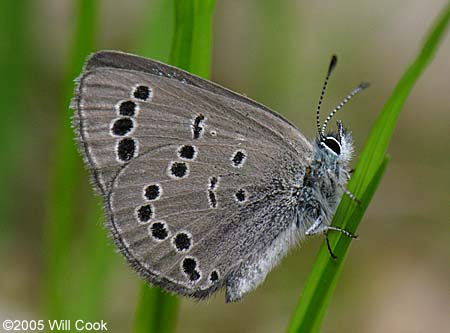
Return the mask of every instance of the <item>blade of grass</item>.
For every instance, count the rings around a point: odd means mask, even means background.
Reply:
[[[293,38],[292,34],[299,35],[298,26],[293,30],[296,10],[292,10],[292,2],[286,1],[260,1],[255,8],[255,17],[252,21],[253,29],[258,32],[248,44],[250,49],[254,47],[255,54],[260,54],[265,56],[254,57],[246,69],[251,75],[251,82],[247,92],[251,96],[258,97],[259,101],[277,110],[286,110],[291,109],[291,102],[288,97],[290,87],[298,84],[292,74],[292,68],[298,68],[298,63],[297,54],[291,51],[297,47],[290,41],[297,40],[297,37]],[[279,60],[282,53],[283,61]]]
[[[211,57],[212,33],[212,17],[215,0],[175,0],[175,29],[170,59],[170,64],[186,70],[208,79],[210,75]]]
[[[445,34],[450,18],[450,2],[443,10],[426,38],[422,48],[416,58],[405,72],[397,84],[378,117],[365,145],[357,164],[355,173],[349,184],[349,190],[362,200],[360,208],[348,198],[344,196],[333,219],[333,225],[342,227],[349,231],[354,233],[361,220],[364,210],[368,205],[381,175],[383,170],[386,166],[385,154],[399,115],[404,103],[415,83],[431,60]],[[335,261],[330,258],[326,245],[322,244],[312,270],[308,278],[302,295],[291,319],[288,332],[318,332],[323,318],[340,273],[350,244],[350,239],[340,233],[332,233],[329,238],[332,249],[339,259]]]
[[[158,60],[165,62],[168,62],[171,49],[172,39],[173,35],[174,21],[173,13],[174,9],[174,1],[160,0],[150,2],[147,11],[149,13],[144,26],[139,36],[139,41],[135,48],[137,53],[143,56]],[[164,30],[160,28],[164,26]]]
[[[145,283],[141,285],[140,297],[136,312],[134,327],[135,327],[134,332],[139,333],[144,333],[158,332],[165,333],[174,332],[176,327],[176,321],[178,309],[178,298],[163,291],[155,287],[152,287]]]
[[[171,64],[206,78],[210,77],[212,34],[212,17],[214,6],[214,0],[175,0],[175,26],[170,59]],[[162,291],[158,288],[151,287],[144,283],[141,287],[140,298],[137,308],[134,326],[134,332],[143,333],[148,333],[153,332],[164,333],[174,332],[176,325],[176,320],[178,305],[178,298]]]
[[[442,11],[436,20],[425,41],[419,53],[400,79],[386,103],[372,130],[356,167],[355,173],[350,183],[352,189],[356,195],[364,192],[369,180],[361,175],[373,174],[382,160],[387,148],[401,110],[412,89],[420,76],[435,54],[441,41],[444,37],[449,24],[450,14],[450,2]]]
[[[1,167],[0,178],[1,189],[0,194],[0,244],[2,245],[16,238],[9,234],[14,231],[13,216],[16,205],[17,197],[16,190],[20,171],[17,167],[23,155],[21,147],[23,143],[23,119],[25,114],[24,95],[26,91],[27,69],[27,46],[28,42],[26,32],[28,18],[27,13],[30,6],[29,1],[0,1],[0,8],[0,111],[1,115],[0,130],[0,139],[2,150],[0,157],[0,163]]]
[[[103,225],[105,219],[100,202],[100,198],[96,197],[91,197],[87,208],[88,211],[85,218],[86,224],[78,244],[71,248],[80,247],[78,261],[74,261],[70,283],[73,286],[71,296],[67,303],[69,313],[78,318],[89,320],[104,318],[105,298],[107,292],[106,283],[113,263],[114,249]],[[89,188],[89,195],[94,195]]]
[[[191,54],[189,70],[190,72],[205,78],[210,78],[211,64],[212,36],[213,29],[212,28],[213,14],[215,2],[214,0],[196,0],[194,3],[194,23],[192,35],[192,42],[190,54]],[[173,65],[174,65],[181,60],[173,57],[171,60]]]
[[[318,332],[322,319],[326,310],[326,306],[333,290],[337,282],[337,279],[343,267],[343,259],[339,254],[337,260],[331,259],[325,242],[321,247],[312,269],[305,285],[300,301],[292,318],[288,331],[289,333],[300,332]],[[361,220],[381,180],[388,162],[388,158],[386,157],[372,178],[365,192],[360,199],[361,203],[350,217],[353,220]],[[338,247],[333,248],[334,253],[343,253],[348,247],[350,243],[348,236],[345,243],[341,242]]]
[[[190,70],[191,64],[191,54],[193,37],[194,27],[194,14],[195,0],[191,0],[181,1],[175,0],[175,25],[170,58],[169,62],[173,65],[186,70]]]
[[[74,142],[74,135],[72,130],[68,105],[73,92],[73,80],[81,71],[85,57],[93,51],[96,26],[98,1],[92,0],[78,0],[75,4],[76,19],[72,45],[68,60],[64,79],[59,124],[58,128],[56,149],[53,163],[54,167],[50,175],[51,181],[47,212],[47,223],[45,235],[47,263],[47,268],[45,282],[45,310],[49,319],[68,319],[70,315],[67,281],[71,274],[71,246],[73,237],[72,233],[75,222],[76,201],[74,199],[74,195],[79,187],[80,181],[81,160],[76,150]]]

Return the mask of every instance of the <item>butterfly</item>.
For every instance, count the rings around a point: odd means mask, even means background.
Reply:
[[[353,149],[352,137],[341,122],[337,122],[337,132],[327,132],[327,125],[335,113],[351,98],[366,87],[367,83],[361,83],[335,108],[321,125],[319,120],[320,108],[329,77],[335,66],[337,58],[333,56],[322,91],[317,112],[318,136],[310,141],[292,124],[281,116],[255,101],[182,70],[150,59],[115,51],[100,51],[89,57],[78,79],[71,107],[74,111],[73,122],[79,148],[92,177],[94,186],[104,201],[107,218],[106,226],[120,251],[135,271],[149,283],[180,295],[203,299],[224,287],[226,302],[236,301],[258,286],[292,246],[310,235],[325,234],[332,229],[353,236],[344,230],[330,226],[332,217],[343,194],[352,195],[345,186],[349,178],[349,164]]]

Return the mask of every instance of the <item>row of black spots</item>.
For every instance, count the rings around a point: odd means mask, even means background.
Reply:
[[[129,117],[135,117],[137,113],[139,106],[135,101],[131,100],[125,100],[120,102],[117,107],[119,114],[124,117],[115,120],[112,126],[111,130],[114,135],[119,136],[123,136],[130,133],[134,127],[134,121]],[[134,88],[132,93],[132,97],[143,101],[147,101],[152,95],[152,91],[150,87],[142,85],[139,85]]]
[[[178,157],[182,159],[189,160],[194,160],[197,156],[197,149],[195,146],[189,145],[184,145],[178,148]]]
[[[135,101],[131,100],[120,101],[116,107],[119,113],[122,117],[114,120],[111,126],[111,135],[121,137],[130,135],[134,129],[136,124],[132,117],[136,116],[139,106]],[[128,162],[137,155],[138,149],[138,142],[135,138],[127,137],[118,141],[116,151],[118,161],[123,162]],[[153,92],[150,87],[143,85],[136,85],[133,90],[131,97],[143,101],[149,101],[153,96]]]
[[[166,240],[169,236],[170,235],[169,230],[167,224],[163,221],[156,221],[151,224],[148,229],[149,233],[154,240],[159,242],[162,241]]]
[[[205,120],[205,116],[201,114],[198,114],[194,119],[192,125],[192,135],[193,139],[199,139],[203,133],[204,129],[203,125]]]
[[[193,244],[193,242],[191,234],[187,232],[183,231],[182,232],[178,232],[173,238],[172,236],[172,244],[174,248],[177,252],[186,252],[190,250]]]
[[[137,208],[136,212],[136,216],[139,223],[146,223],[153,219],[155,215],[155,209],[153,205],[149,203],[146,203]],[[149,201],[153,201],[157,200],[161,197],[162,193],[162,187],[158,184],[152,184],[145,186],[143,192],[143,196],[144,200]]]
[[[130,134],[135,127],[135,123],[131,117],[134,117],[138,109],[138,105],[133,101],[129,100],[125,100],[118,103],[116,107],[119,113],[122,117],[114,120],[111,126],[110,130],[111,135],[116,136],[125,136]],[[118,161],[123,162],[127,162],[137,155],[137,142],[135,139],[127,137],[129,138],[124,138],[118,141],[116,151]]]
[[[232,166],[237,168],[241,168],[244,164],[247,158],[247,154],[243,150],[239,150],[235,152],[234,152],[231,158]]]
[[[234,195],[235,199],[238,203],[242,203],[246,201],[247,199],[247,192],[243,189],[239,189]]]
[[[122,117],[114,120],[111,125],[110,132],[111,130],[111,135],[116,136],[123,136],[128,135],[132,132],[135,127],[135,123],[131,117],[135,116],[137,112],[138,106],[134,101],[128,100],[120,101],[116,106],[117,111]]]
[[[197,267],[198,266],[197,261],[194,257],[186,257],[182,260],[181,269],[182,267],[182,272],[186,275],[191,282],[193,282],[198,281],[201,277],[201,271],[198,270]]]
[[[189,174],[189,167],[187,163],[185,162],[181,162],[171,161],[169,164],[167,173],[170,178],[177,179],[181,179],[187,177]]]
[[[119,162],[127,162],[131,160],[132,158],[137,156],[138,148],[138,141],[133,138],[128,138],[128,137],[122,139],[118,141],[116,149],[117,158]]]
[[[132,99],[130,100],[124,100],[119,102],[116,106],[117,112],[118,110],[119,115],[130,117],[135,117],[139,110],[139,104],[136,103],[136,101],[132,100],[133,98],[139,100],[143,101],[147,101],[151,100],[153,96],[153,92],[151,88],[147,86],[143,85],[137,85],[133,90],[131,95]]]
[[[189,164],[184,161],[171,161],[168,166],[167,173],[168,176],[173,179],[179,179],[186,178],[189,174]],[[177,155],[180,159],[185,160],[192,160],[196,158],[197,154],[197,147],[190,145],[184,145],[179,147],[177,151]]]
[[[124,116],[116,119],[112,122],[110,129],[110,135],[115,136],[121,137],[129,135],[133,130],[135,128],[135,124],[132,118],[135,114],[138,107],[136,103],[132,101],[121,101],[117,106],[120,115]],[[117,158],[119,162],[127,162],[137,155],[137,141],[133,138],[128,137],[122,139],[118,141],[116,149]]]

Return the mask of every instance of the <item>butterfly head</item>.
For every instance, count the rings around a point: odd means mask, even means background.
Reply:
[[[337,63],[337,57],[333,54],[322,89],[316,113],[316,121],[318,133],[317,143],[319,152],[324,153],[331,158],[343,163],[348,163],[351,157],[353,150],[352,138],[350,133],[344,127],[341,121],[337,121],[338,133],[331,132],[327,132],[327,126],[329,122],[338,111],[352,98],[361,91],[370,85],[366,82],[362,82],[345,97],[330,113],[322,124],[320,124],[320,109],[328,82],[329,78]]]
[[[324,135],[319,135],[317,139],[318,148],[324,153],[335,159],[339,162],[343,163],[347,163],[350,161],[353,151],[353,143],[351,133],[346,129],[344,127],[341,121],[337,122],[338,132],[329,132]]]

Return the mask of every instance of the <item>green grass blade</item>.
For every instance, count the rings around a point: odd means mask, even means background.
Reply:
[[[21,171],[19,167],[24,154],[21,148],[25,141],[23,137],[26,111],[24,101],[28,97],[26,93],[27,78],[28,74],[27,65],[28,38],[26,31],[28,19],[27,15],[31,6],[29,1],[0,1],[0,112],[1,116],[0,129],[0,139],[2,152],[0,156],[0,164],[1,168],[0,177],[1,188],[0,193],[0,246],[16,238],[10,234],[14,232],[15,226],[11,223],[14,218],[14,210],[17,206],[15,202],[17,183],[20,183]]]
[[[326,244],[322,244],[314,265],[306,283],[300,301],[292,318],[288,331],[289,333],[300,332],[316,332],[320,329],[320,325],[330,298],[344,263],[340,255],[350,246],[350,240],[348,237],[340,242],[333,250],[339,257],[335,260],[330,257]],[[365,192],[361,198],[361,204],[355,209],[350,217],[353,220],[361,220],[380,182],[388,162],[386,157],[372,178]]]
[[[168,62],[171,49],[174,24],[174,19],[173,15],[174,9],[174,5],[173,1],[161,0],[157,0],[148,4],[147,12],[148,12],[147,18],[144,26],[139,36],[136,47],[135,47],[137,54],[164,62]],[[160,28],[164,26],[164,30]]]
[[[75,25],[74,38],[67,64],[63,85],[63,94],[60,109],[58,113],[60,117],[57,138],[57,145],[53,163],[54,167],[50,175],[51,188],[48,200],[48,209],[46,237],[46,245],[47,267],[45,283],[46,311],[49,319],[69,319],[69,302],[67,280],[70,276],[71,260],[72,228],[75,222],[76,202],[74,198],[80,183],[81,160],[75,148],[73,131],[71,125],[69,108],[69,102],[73,93],[74,85],[73,80],[81,71],[84,60],[88,54],[94,50],[94,39],[96,28],[97,8],[98,2],[94,0],[78,0],[75,4],[76,21]]]
[[[214,0],[196,0],[195,2],[194,12],[195,22],[193,31],[190,64],[189,70],[190,72],[205,78],[210,78],[211,64],[212,36],[212,20],[215,2]]]
[[[101,208],[100,199],[92,197],[89,202],[87,215],[85,219],[86,223],[81,239],[78,244],[71,248],[76,248],[79,244],[81,250],[72,270],[72,276],[71,283],[74,287],[71,296],[67,303],[69,313],[78,318],[84,318],[87,320],[91,320],[99,318],[104,318],[105,298],[107,291],[107,281],[110,274],[114,255],[114,250],[106,230],[103,225],[104,221],[104,214]],[[90,195],[94,195],[90,189],[88,189]]]
[[[175,0],[175,27],[170,58],[170,63],[173,65],[186,70],[190,70],[191,64],[191,51],[193,38],[194,24],[194,20],[195,0],[188,0],[182,1]]]
[[[415,84],[422,73],[431,60],[445,34],[450,18],[450,3],[444,9],[427,36],[421,50],[415,59],[402,76],[384,107],[373,128],[359,159],[354,176],[350,184],[354,194],[359,194],[364,192],[369,180],[361,175],[373,174],[383,159],[401,110],[406,100]]]
[[[141,285],[140,298],[136,312],[134,332],[144,333],[155,332],[167,333],[175,331],[176,325],[176,320],[178,309],[178,299],[177,297],[164,292],[157,288],[152,287],[145,283]]]
[[[212,15],[214,7],[214,1],[210,0],[175,0],[175,26],[170,59],[171,64],[206,78],[210,77],[212,34]],[[174,332],[176,325],[176,321],[178,305],[178,298],[162,291],[158,288],[151,287],[144,283],[141,287],[140,298],[137,308],[134,326],[134,332],[141,333],[148,333],[152,332],[165,333]]]
[[[333,225],[342,227],[351,232],[355,232],[360,222],[365,209],[368,205],[381,175],[386,165],[385,153],[392,135],[401,110],[409,94],[419,77],[431,60],[445,34],[450,18],[450,2],[443,10],[426,38],[422,48],[415,59],[405,72],[397,84],[377,119],[356,165],[356,170],[348,186],[349,190],[359,198],[362,203],[359,207],[346,196],[344,196],[333,219]],[[350,244],[350,239],[340,233],[331,233],[329,239],[334,252],[338,257],[337,261],[331,259],[325,244],[322,244],[317,257],[289,326],[288,332],[317,332],[320,328],[321,323],[333,292]]]
[[[208,79],[210,75],[211,57],[212,33],[212,17],[215,0],[175,0],[175,29],[170,59],[170,63],[173,65],[191,72]]]

